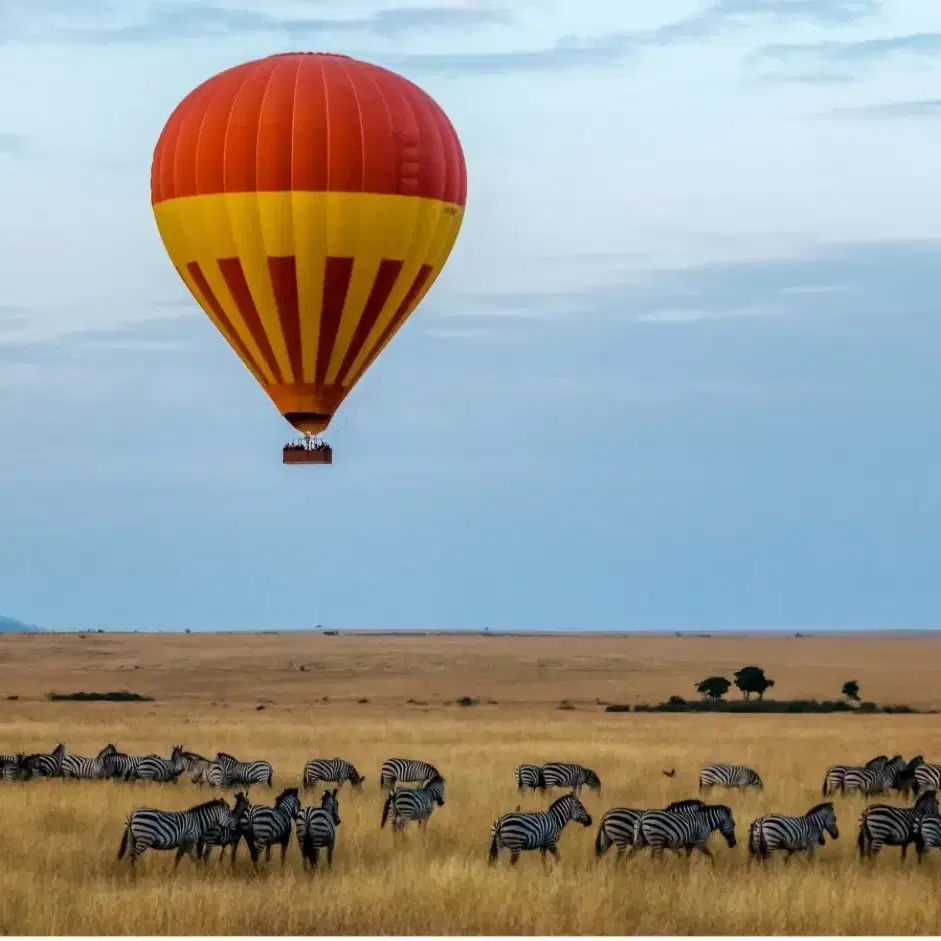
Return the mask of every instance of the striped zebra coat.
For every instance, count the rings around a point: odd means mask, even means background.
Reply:
[[[390,758],[383,762],[380,772],[380,788],[385,789],[392,788],[398,783],[417,783],[431,780],[440,774],[437,768],[426,762],[415,759],[401,758]]]
[[[0,779],[5,780],[23,780],[26,773],[25,764],[25,755],[21,753],[14,755],[4,755],[0,756]]]
[[[700,792],[708,791],[715,786],[726,788],[738,788],[742,789],[752,787],[759,789],[763,789],[763,782],[757,773],[752,769],[746,766],[720,763],[716,763],[705,766],[701,771],[699,777],[699,788]]]
[[[128,754],[120,752],[115,752],[107,757],[104,762],[105,768],[105,777],[114,780],[128,781],[136,778],[136,770],[139,763],[145,756]]]
[[[882,804],[873,804],[866,808],[860,816],[857,843],[860,858],[873,859],[884,846],[899,846],[901,850],[901,861],[904,862],[909,844],[917,842],[918,823],[921,818],[930,815],[938,816],[938,804],[935,790],[929,790],[922,794],[911,808],[903,808]]]
[[[176,745],[173,749],[169,760],[155,755],[142,756],[138,761],[135,770],[135,777],[140,780],[159,782],[177,782],[185,767],[182,757],[183,745]]]
[[[344,782],[349,781],[353,789],[360,791],[365,778],[361,776],[353,764],[339,757],[335,757],[331,759],[312,759],[306,763],[303,774],[303,785],[305,789],[313,788],[318,782],[328,782],[337,784],[338,789],[342,788]]]
[[[257,866],[260,850],[264,847],[266,860],[270,860],[271,847],[276,844],[281,845],[281,864],[283,868],[287,850],[291,835],[293,822],[300,808],[298,787],[285,789],[275,800],[274,808],[263,805],[253,805],[247,802],[241,816],[242,829],[253,863]]]
[[[231,847],[231,862],[234,867],[239,841],[243,838],[242,825],[243,815],[250,805],[246,795],[240,792],[235,797],[235,805],[233,809],[227,812],[220,812],[220,818],[208,827],[203,835],[203,843],[204,849],[202,856],[203,862],[208,862],[213,848],[220,847],[219,863],[221,863],[226,847]]]
[[[612,845],[617,846],[617,859],[621,859],[624,853],[633,846],[635,826],[638,819],[647,810],[622,807],[614,807],[605,812],[601,818],[595,842],[595,857],[602,857]],[[702,800],[691,799],[672,803],[663,809],[669,812],[679,812],[705,806]]]
[[[254,783],[265,784],[271,788],[273,781],[273,769],[269,762],[262,760],[256,760],[244,762],[239,761],[230,754],[219,752],[216,757],[216,763],[222,770],[226,781],[226,785],[213,785],[217,786],[249,786]],[[210,767],[208,775],[211,779],[212,770]],[[209,779],[207,783],[213,783]]]
[[[579,764],[563,762],[550,762],[543,765],[542,772],[546,788],[564,788],[571,789],[578,797],[583,786],[587,786],[591,790],[601,792],[601,782],[597,774],[592,770]]]
[[[505,814],[492,825],[489,864],[494,865],[501,849],[509,849],[511,865],[515,865],[523,851],[539,850],[545,863],[549,852],[558,862],[559,856],[557,845],[564,827],[570,820],[588,827],[592,825],[592,818],[574,792],[559,797],[545,812],[525,812],[517,811]]]
[[[295,829],[297,841],[305,869],[315,869],[318,864],[320,849],[326,850],[328,866],[332,867],[333,856],[336,840],[336,829],[341,823],[337,798],[338,788],[323,792],[321,806],[309,806],[300,809],[295,818]]]
[[[839,835],[833,802],[826,802],[815,806],[802,816],[789,816],[778,814],[766,814],[751,823],[749,833],[749,854],[753,859],[769,860],[773,852],[780,850],[786,851],[785,863],[796,852],[806,852],[811,858],[817,845],[825,846],[825,834],[829,833],[832,838],[837,839]]]
[[[176,849],[174,870],[185,853],[195,861],[199,860],[202,848],[201,842],[205,833],[231,812],[225,800],[218,799],[195,806],[185,811],[167,811],[144,807],[133,811],[127,819],[117,857],[119,861],[127,856],[132,867],[148,849],[163,850]]]
[[[914,842],[916,847],[918,863],[921,863],[926,853],[933,849],[941,849],[941,816],[928,813],[917,820]]]
[[[844,774],[842,792],[844,794],[859,792],[867,797],[885,793],[894,786],[899,772],[907,765],[902,755],[896,755],[888,762],[868,768],[848,768]]]
[[[61,765],[61,777],[82,780],[100,780],[109,776],[106,763],[108,758],[118,752],[114,744],[109,744],[93,758],[70,754],[64,755]]]
[[[928,763],[924,763],[915,769],[913,777],[914,777],[913,791],[916,795],[928,790],[941,790],[941,764]]]
[[[543,773],[543,769],[541,765],[529,764],[520,764],[515,770],[515,776],[518,792],[528,788],[534,791],[538,790],[543,791],[546,789],[546,782]]]
[[[416,820],[420,828],[424,828],[431,816],[435,806],[445,806],[445,779],[437,774],[420,787],[412,789],[406,788],[394,788],[389,792],[383,807],[380,828],[384,828],[390,817],[393,832],[402,831],[409,821]]]
[[[829,768],[826,772],[822,788],[822,796],[826,797],[838,793],[843,793],[844,779],[846,771],[859,767],[848,765],[837,765]],[[862,767],[866,770],[881,767],[888,763],[889,758],[883,754],[872,759]]]
[[[41,777],[52,778],[61,776],[62,763],[67,753],[65,744],[59,743],[51,754],[45,754],[41,753],[26,755],[23,760],[24,778],[28,780],[34,777]]]
[[[894,791],[907,798],[912,793],[917,791],[917,785],[915,775],[918,768],[924,764],[924,759],[922,755],[917,755],[908,762],[907,765],[899,770],[891,786]]]
[[[675,812],[667,811],[646,811],[636,820],[632,854],[645,847],[650,847],[652,856],[661,856],[664,849],[670,849],[678,855],[682,848],[688,858],[696,848],[714,862],[714,857],[707,844],[711,834],[717,830],[722,834],[729,848],[736,846],[735,825],[731,809],[725,805],[706,805],[698,808],[692,807]]]

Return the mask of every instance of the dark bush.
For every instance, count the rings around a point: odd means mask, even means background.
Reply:
[[[52,702],[61,701],[104,702],[153,702],[154,698],[124,690],[104,693],[92,692],[59,693],[51,692],[47,695],[47,699]]]
[[[463,707],[471,707],[479,704],[479,700],[469,696],[463,696],[456,700],[456,705]]]
[[[633,708],[628,704],[609,703],[605,708],[605,712],[619,713],[622,712],[630,712]],[[643,708],[640,704],[633,709],[636,711],[645,711],[646,704],[643,704]]]

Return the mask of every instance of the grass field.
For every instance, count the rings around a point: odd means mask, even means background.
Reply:
[[[362,794],[341,793],[338,851],[333,871],[306,876],[293,843],[283,873],[276,861],[255,876],[243,847],[235,870],[214,860],[205,874],[185,860],[174,877],[171,853],[145,856],[135,880],[115,859],[126,814],[141,803],[181,809],[209,797],[196,787],[59,781],[0,785],[3,843],[0,859],[0,932],[76,934],[534,934],[831,934],[932,934],[941,922],[941,854],[901,869],[895,849],[869,867],[854,856],[860,800],[837,801],[841,838],[821,851],[814,863],[776,861],[765,871],[749,864],[744,844],[749,820],[770,809],[801,813],[818,801],[823,772],[835,760],[862,761],[881,751],[941,759],[941,729],[936,716],[723,716],[604,714],[596,699],[632,702],[692,694],[693,681],[753,662],[766,668],[777,696],[835,696],[844,680],[858,679],[867,698],[936,708],[941,702],[941,639],[930,638],[523,638],[90,635],[0,638],[0,690],[0,726],[0,752],[50,749],[61,739],[75,753],[93,754],[109,741],[126,751],[167,753],[177,741],[196,751],[268,758],[275,766],[275,790],[298,783],[305,760],[315,755],[349,757],[367,777]],[[601,774],[604,793],[583,798],[596,821],[610,805],[655,806],[695,793],[698,767],[715,759],[752,764],[767,782],[764,794],[725,796],[735,812],[740,845],[730,851],[714,836],[715,868],[707,860],[593,859],[594,830],[569,825],[560,844],[562,859],[556,871],[544,874],[537,854],[510,871],[505,859],[493,870],[486,866],[490,824],[519,803],[512,772],[519,761],[580,760]],[[382,759],[397,754],[424,758],[440,766],[448,781],[447,804],[436,811],[426,833],[409,832],[398,841],[378,826],[383,799],[376,777]],[[154,696],[155,702],[129,704],[45,702],[46,692],[128,689]],[[463,694],[482,699],[470,709],[444,704]],[[540,807],[540,797],[523,797],[523,807]],[[563,698],[577,705],[573,712],[555,708]],[[252,799],[269,799],[263,787]]]

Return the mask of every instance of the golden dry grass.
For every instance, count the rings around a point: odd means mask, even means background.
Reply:
[[[303,762],[314,754],[348,756],[368,778],[362,794],[341,793],[341,826],[334,870],[306,876],[292,844],[285,872],[275,863],[254,876],[244,850],[234,871],[213,861],[205,874],[185,860],[174,877],[171,854],[147,855],[135,879],[114,859],[127,813],[142,803],[181,809],[207,797],[194,786],[136,786],[102,782],[46,782],[0,786],[3,847],[0,865],[0,930],[6,933],[89,934],[614,934],[649,933],[931,934],[941,922],[941,855],[900,869],[897,849],[868,867],[855,860],[855,826],[861,802],[838,802],[841,839],[820,852],[814,863],[777,861],[765,872],[749,864],[743,844],[731,851],[714,837],[717,861],[638,858],[616,866],[613,852],[598,864],[593,857],[594,831],[569,825],[560,844],[562,860],[556,871],[544,875],[538,857],[524,858],[516,869],[486,866],[490,825],[499,813],[516,808],[513,768],[521,760],[577,759],[597,769],[605,785],[601,798],[586,793],[585,802],[593,816],[612,805],[654,806],[695,793],[697,769],[711,759],[742,761],[756,767],[767,781],[764,794],[728,795],[743,840],[749,820],[769,809],[800,813],[818,801],[823,771],[835,759],[862,760],[880,751],[941,757],[941,730],[935,716],[673,716],[604,714],[595,699],[661,699],[709,673],[757,661],[776,679],[778,695],[832,695],[845,679],[859,679],[866,695],[880,700],[937,704],[939,660],[934,639],[814,640],[579,638],[523,639],[472,638],[164,637],[90,635],[87,639],[18,637],[0,641],[0,684],[19,700],[0,700],[0,751],[49,748],[62,738],[75,753],[92,754],[109,741],[126,750],[166,752],[175,741],[206,754],[220,749],[273,761],[277,789],[298,783]],[[397,842],[378,826],[383,797],[376,780],[380,762],[394,753],[435,761],[448,778],[447,804],[436,811],[426,834],[411,832]],[[149,692],[156,702],[124,705],[43,702],[47,690],[117,689]],[[499,702],[467,709],[442,704],[464,693]],[[810,687],[800,667],[812,659],[816,686]],[[573,713],[553,708],[564,697],[580,705]],[[539,797],[525,797],[524,807],[541,806]],[[659,773],[677,767],[673,780]]]

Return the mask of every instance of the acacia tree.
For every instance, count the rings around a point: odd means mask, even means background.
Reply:
[[[715,701],[719,701],[728,691],[732,685],[730,681],[724,677],[718,676],[713,676],[703,680],[696,685],[697,691],[705,698]]]
[[[747,666],[742,668],[734,674],[734,682],[736,687],[742,691],[745,700],[749,700],[751,693],[757,694],[759,700],[763,699],[764,691],[774,686],[774,681],[766,677],[763,668],[755,666]]]
[[[850,700],[858,702],[859,698],[860,687],[858,681],[852,680],[844,683],[841,691],[843,696]]]

